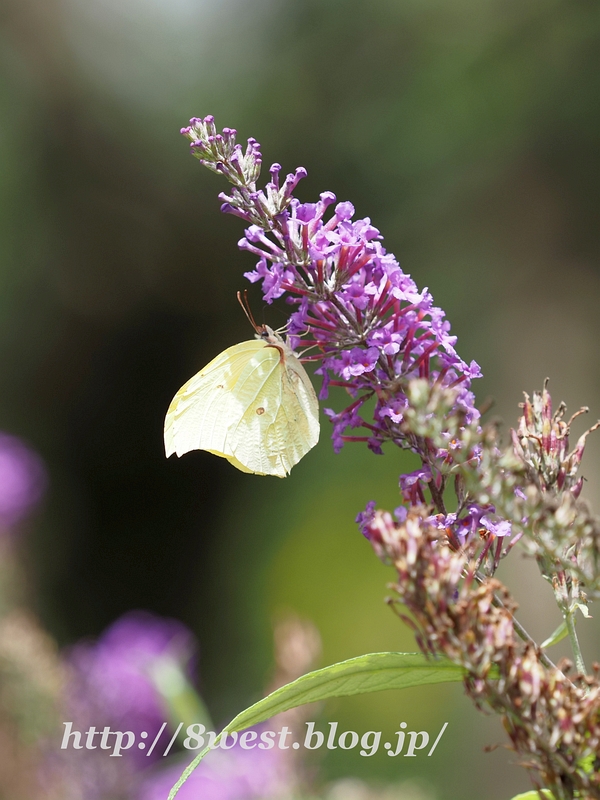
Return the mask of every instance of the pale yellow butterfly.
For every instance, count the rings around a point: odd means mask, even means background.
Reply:
[[[202,449],[224,458],[244,472],[285,477],[307,452],[317,444],[319,436],[318,401],[312,384],[302,364],[280,335],[267,326],[258,326],[253,322],[257,335],[255,339],[229,347],[180,388],[170,404],[165,420],[164,437],[167,457],[174,453],[179,456],[192,450]]]

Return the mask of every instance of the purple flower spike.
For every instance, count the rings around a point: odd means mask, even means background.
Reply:
[[[220,195],[225,212],[238,215],[249,223],[238,246],[259,258],[255,269],[244,274],[252,282],[260,283],[267,304],[282,296],[295,308],[286,324],[290,346],[313,352],[304,359],[320,362],[316,371],[322,378],[321,398],[326,397],[330,387],[342,387],[351,399],[343,411],[324,410],[332,423],[333,447],[338,453],[347,442],[361,442],[378,455],[387,441],[418,454],[423,467],[400,480],[403,498],[409,507],[432,504],[437,525],[444,529],[457,548],[483,530],[489,539],[506,537],[509,531],[500,521],[486,515],[487,526],[480,521],[487,509],[474,510],[464,497],[453,519],[444,505],[444,487],[461,439],[448,437],[434,446],[431,440],[411,433],[406,427],[406,415],[411,413],[410,387],[421,380],[432,390],[451,393],[455,413],[460,414],[463,427],[477,424],[479,416],[470,382],[482,374],[477,363],[463,361],[456,351],[456,337],[451,335],[449,322],[427,289],[421,290],[384,248],[381,234],[368,218],[354,220],[355,210],[351,202],[338,202],[333,192],[322,192],[317,202],[301,203],[291,194],[307,172],[301,167],[281,184],[279,163],[271,166],[270,181],[262,191],[256,185],[260,164],[260,150],[255,140],[250,140],[243,162],[231,131],[220,141],[212,118],[193,120],[183,133],[192,141],[193,153],[203,164],[224,174],[234,186],[230,195]],[[366,408],[373,409],[367,419]],[[365,531],[363,518],[358,522]]]

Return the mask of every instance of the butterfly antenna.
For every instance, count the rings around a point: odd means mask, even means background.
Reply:
[[[244,290],[243,295],[239,290],[237,293],[237,298],[240,305],[250,323],[256,332],[259,333],[263,330],[263,326],[258,326],[255,320],[250,308],[247,294],[247,290]]]

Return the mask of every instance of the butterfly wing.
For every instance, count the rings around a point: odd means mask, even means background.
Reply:
[[[317,443],[319,435],[318,402],[310,380],[302,365],[293,353],[282,341],[275,346],[266,346],[262,357],[274,367],[262,383],[253,387],[255,396],[248,396],[248,405],[238,424],[232,427],[228,437],[235,458],[255,473],[285,477],[296,463]]]
[[[225,457],[233,455],[227,444],[227,431],[230,425],[238,419],[243,410],[236,397],[236,386],[251,360],[265,345],[259,340],[250,340],[231,347],[220,354],[181,387],[171,402],[165,419],[164,438],[167,457],[174,453],[180,456],[192,450],[203,449]]]
[[[175,452],[179,456],[193,449],[203,449],[222,457],[244,472],[285,477],[296,463],[317,443],[319,435],[318,402],[308,375],[292,350],[268,328],[269,337],[244,342],[227,349],[180,388],[170,405],[165,420],[165,445],[167,456]]]

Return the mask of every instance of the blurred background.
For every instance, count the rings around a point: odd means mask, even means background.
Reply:
[[[212,719],[218,726],[263,694],[276,673],[272,626],[296,614],[319,631],[323,650],[312,654],[315,667],[370,651],[415,649],[410,635],[383,602],[392,573],[378,563],[353,521],[369,499],[391,509],[398,504],[397,475],[415,467],[405,453],[377,457],[356,444],[333,456],[324,419],[321,442],[284,481],[242,474],[223,460],[201,452],[166,461],[161,430],[167,405],[179,386],[221,350],[252,335],[234,296],[255,260],[235,247],[244,225],[220,214],[217,194],[227,186],[192,159],[179,130],[191,116],[215,115],[216,122],[262,142],[264,162],[308,169],[297,195],[307,202],[326,189],[355,204],[358,217],[370,216],[403,267],[448,313],[462,358],[479,362],[485,375],[474,387],[481,402],[490,395],[507,429],[516,422],[522,392],[539,389],[547,375],[555,402],[590,406],[590,424],[600,416],[599,332],[600,6],[591,0],[369,0],[251,0],[4,0],[0,6],[0,428],[7,433],[8,476],[24,475],[21,504],[3,519],[1,590],[9,643],[24,640],[25,664],[54,664],[39,674],[51,675],[83,640],[92,641],[128,612],[138,609],[178,621],[200,646],[195,680]],[[333,751],[312,767],[318,784],[336,800],[391,796],[432,800],[504,800],[528,788],[527,776],[503,747],[485,754],[483,744],[505,743],[500,721],[477,714],[456,685],[338,700],[320,710],[322,721],[339,720],[341,729],[396,731],[399,723],[434,734],[446,720],[450,726],[433,758],[399,759]],[[550,593],[517,553],[500,573],[524,602],[522,621],[543,639],[558,624]],[[47,796],[9,781],[22,726],[7,700],[0,796],[17,800]],[[585,494],[593,503],[600,487],[600,437],[590,439],[584,462]],[[285,319],[285,307],[263,307],[257,286],[249,292],[256,317],[277,328]],[[594,620],[581,626],[588,663],[598,656],[598,628]],[[0,660],[16,668],[0,629]],[[103,797],[131,797],[111,787]],[[51,680],[43,696],[56,697]]]

